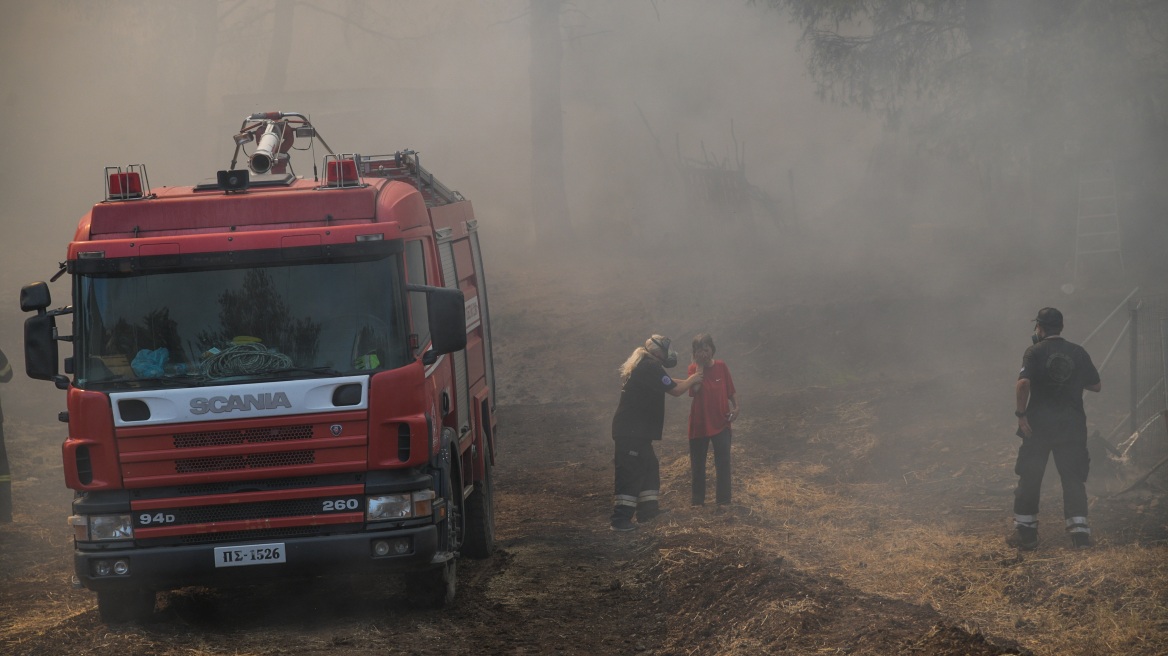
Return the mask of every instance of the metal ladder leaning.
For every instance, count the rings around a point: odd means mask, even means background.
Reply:
[[[1082,164],[1079,171],[1075,248],[1074,279],[1080,280],[1086,258],[1100,256],[1118,261],[1120,273],[1124,271],[1114,167],[1111,159]]]

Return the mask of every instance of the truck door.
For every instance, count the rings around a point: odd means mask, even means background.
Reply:
[[[418,342],[412,353],[413,357],[418,357],[424,352],[430,337],[430,332],[428,322],[428,305],[426,296],[424,292],[409,292],[408,296],[411,316],[411,332],[417,336]],[[430,285],[426,271],[423,240],[418,240],[406,241],[406,258],[407,280],[410,284]]]
[[[477,229],[477,221],[468,221],[467,224],[472,255],[476,283],[481,310],[480,315],[482,319],[482,336],[484,349],[486,382],[489,389],[489,399],[491,411],[495,410],[495,382],[493,372],[492,339],[487,291]]]
[[[454,384],[456,401],[458,434],[460,438],[470,430],[469,409],[470,402],[467,375],[467,354],[465,349],[451,355],[454,365]],[[439,240],[438,247],[440,263],[442,267],[444,286],[448,288],[459,289],[459,279],[456,267],[453,246],[453,241],[449,238]]]

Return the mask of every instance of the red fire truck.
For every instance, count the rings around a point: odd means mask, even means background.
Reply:
[[[236,135],[232,165],[201,185],[151,188],[143,165],[105,169],[106,198],[82,218],[59,274],[72,277],[72,305],[52,309],[48,284],[36,281],[20,290],[25,312],[26,374],[66,390],[68,435],[62,446],[65,481],[76,492],[69,521],[74,534],[75,584],[96,591],[100,616],[109,623],[143,619],[153,613],[157,592],[190,585],[217,586],[290,576],[402,573],[417,600],[438,607],[453,600],[458,556],[485,558],[494,550],[492,467],[496,444],[490,323],[477,226],[470,202],[426,172],[414,150],[385,155],[334,154],[305,114],[270,111],[246,117]],[[294,171],[292,155],[318,146],[327,154],[308,171]],[[71,335],[58,334],[58,318],[72,316]],[[60,374],[58,343],[73,343]],[[235,168],[242,153],[249,167]]]

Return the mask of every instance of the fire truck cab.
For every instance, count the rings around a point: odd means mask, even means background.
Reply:
[[[151,188],[143,165],[105,169],[106,197],[81,219],[60,273],[70,275],[72,304],[53,310],[48,283],[34,282],[20,290],[25,322],[26,373],[66,391],[68,434],[62,446],[65,483],[76,492],[69,521],[74,535],[75,584],[96,591],[100,616],[107,622],[138,620],[153,612],[157,592],[190,585],[227,586],[244,581],[353,572],[404,573],[417,600],[436,607],[453,601],[458,556],[487,558],[495,548],[492,471],[496,445],[490,321],[477,223],[470,202],[435,179],[410,149],[377,156],[333,153],[306,116],[292,111],[248,115],[236,135],[232,165],[200,185]],[[328,154],[304,176],[293,169],[292,154],[318,143]],[[61,341],[73,344],[61,374],[58,347]],[[65,316],[72,318],[71,335],[57,332]],[[242,153],[249,167],[235,168]]]

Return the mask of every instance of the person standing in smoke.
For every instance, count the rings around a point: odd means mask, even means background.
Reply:
[[[4,442],[3,423],[3,410],[0,406],[0,523],[11,523],[13,518],[12,513],[11,475]],[[4,352],[0,349],[0,383],[6,383],[11,380],[13,373],[9,362]]]
[[[619,403],[611,425],[614,443],[615,483],[614,505],[610,527],[616,531],[631,531],[637,527],[632,522],[635,515],[637,522],[648,522],[665,513],[659,506],[660,473],[658,460],[651,443],[661,439],[664,426],[665,395],[680,396],[703,379],[700,371],[679,382],[673,380],[664,369],[677,365],[677,354],[670,349],[671,341],[666,337],[654,334],[641,347],[637,347],[619,369],[622,385]]]
[[[716,350],[712,336],[702,332],[693,338],[693,362],[689,367],[688,373],[702,372],[703,381],[690,388],[689,394],[692,398],[689,419],[688,437],[691,468],[691,505],[704,506],[706,494],[706,465],[709,446],[713,445],[716,480],[716,503],[720,508],[731,504],[731,422],[738,417],[740,409],[736,400],[736,392],[730,372],[724,361],[713,359]]]
[[[1015,532],[1007,542],[1022,550],[1032,550],[1038,547],[1038,515],[1041,483],[1049,457],[1052,453],[1062,486],[1065,523],[1074,548],[1091,547],[1087,496],[1085,486],[1089,469],[1086,419],[1082,396],[1083,390],[1099,392],[1101,388],[1100,376],[1085,349],[1062,338],[1063,316],[1058,309],[1047,307],[1038,311],[1032,345],[1026,350],[1016,386],[1017,435],[1022,438],[1015,469],[1019,479],[1015,492],[1014,511]]]

